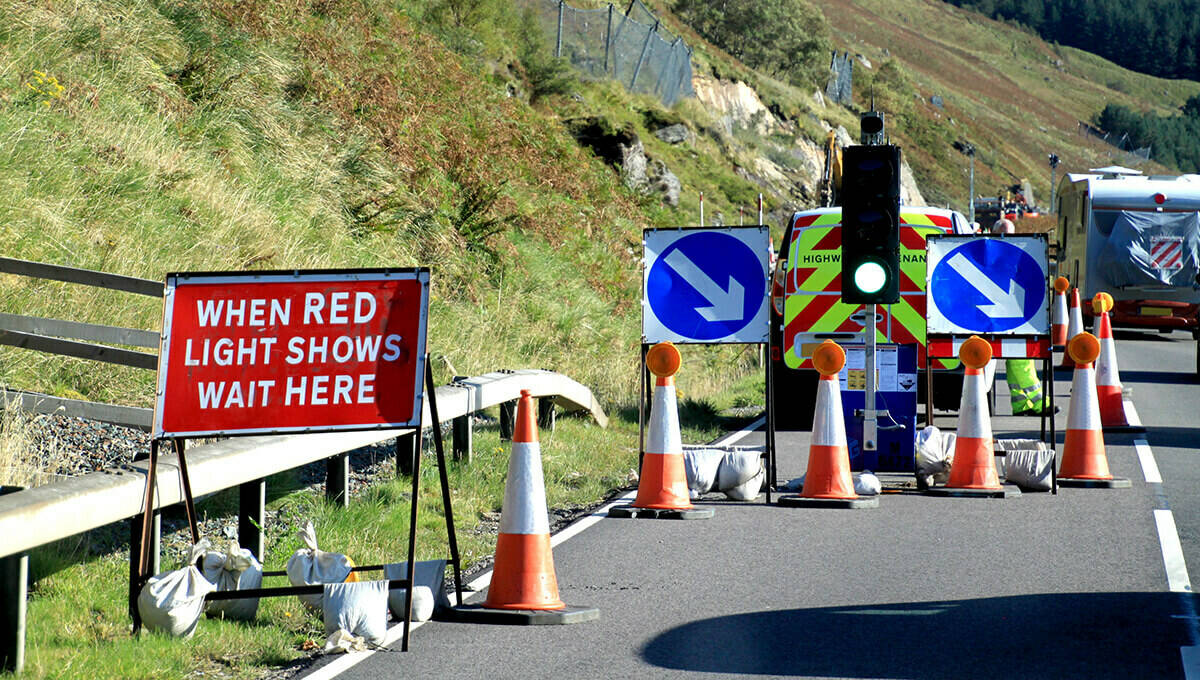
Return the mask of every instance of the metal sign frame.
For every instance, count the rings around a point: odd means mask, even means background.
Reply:
[[[426,349],[430,272],[428,268],[401,269],[319,270],[281,272],[225,272],[173,273],[167,275],[157,399],[147,474],[140,516],[131,522],[131,535],[138,548],[130,560],[129,605],[135,634],[140,630],[142,621],[137,604],[138,596],[151,575],[153,541],[153,521],[159,450],[163,442],[169,442],[178,457],[186,514],[193,543],[200,541],[194,501],[185,456],[186,442],[189,437],[213,435],[234,436],[281,432],[319,432],[411,428],[422,429],[423,393],[428,392],[428,406],[433,424],[439,422],[431,367]],[[163,426],[163,401],[168,393],[167,374],[171,356],[169,352],[176,290],[182,285],[203,284],[238,284],[246,281],[259,288],[272,283],[322,283],[326,285],[353,282],[406,282],[419,284],[418,317],[415,321],[416,331],[415,345],[402,364],[412,360],[414,367],[412,412],[406,420],[369,423],[335,424],[313,427],[237,428],[190,432],[167,432]],[[413,586],[415,578],[416,538],[421,454],[419,439],[413,454],[412,487],[408,544],[407,578],[388,580],[389,589],[406,588],[402,644],[402,652],[409,648]],[[462,605],[461,571],[441,428],[434,426],[433,433],[458,605]],[[266,588],[208,594],[206,600],[271,597],[311,593],[321,585]],[[379,570],[383,565],[355,567],[354,571]],[[349,328],[352,311],[347,303],[343,310]],[[383,328],[394,329],[390,317]]]
[[[639,475],[645,450],[645,420],[652,403],[654,384],[646,363],[647,353],[651,345],[661,341],[669,341],[678,344],[758,344],[763,350],[765,385],[764,395],[766,436],[763,456],[766,473],[766,503],[770,505],[772,490],[777,483],[776,475],[774,413],[772,401],[773,375],[771,356],[770,327],[771,244],[769,227],[761,223],[761,213],[759,224],[721,227],[680,227],[664,229],[644,229],[643,234],[643,297],[642,301],[643,333],[640,349],[640,367],[639,374],[642,397],[639,401]],[[761,252],[762,256],[763,290],[762,303],[756,314],[743,328],[752,326],[757,318],[762,317],[762,334],[749,339],[736,339],[740,330],[725,337],[709,341],[684,338],[675,333],[662,338],[647,333],[646,317],[650,304],[647,298],[647,288],[653,263],[658,261],[658,253],[664,252],[666,248],[656,252],[653,258],[648,257],[648,234],[677,233],[676,239],[702,231],[715,233],[744,232],[758,232],[762,237]]]
[[[949,235],[931,234],[928,238],[929,249],[926,264],[926,289],[927,293],[926,336],[926,426],[932,426],[934,419],[932,358],[956,358],[958,347],[972,335],[977,335],[992,344],[994,359],[1042,359],[1042,393],[1045,397],[1044,403],[1053,406],[1054,396],[1054,378],[1049,318],[1050,292],[1048,241],[1046,234]],[[958,329],[954,332],[946,332],[945,328],[935,328],[931,323],[936,307],[933,300],[933,271],[941,261],[941,254],[934,258],[935,244],[939,250],[944,242],[958,244],[981,240],[997,240],[1007,242],[1041,242],[1040,249],[1041,259],[1033,258],[1041,267],[1044,301],[1032,319],[1009,331],[974,332]],[[1054,449],[1056,436],[1055,422],[1052,411],[1041,415],[1040,438]],[[1015,332],[1026,328],[1040,315],[1033,327],[1046,329],[1041,333]],[[1052,493],[1058,493],[1056,472],[1052,465]],[[945,252],[952,252],[956,245]]]

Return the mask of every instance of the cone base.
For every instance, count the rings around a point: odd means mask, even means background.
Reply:
[[[813,498],[796,495],[786,495],[778,497],[777,504],[784,507],[797,507],[843,509],[855,509],[876,508],[879,504],[879,496],[873,496],[850,498]]]
[[[670,519],[681,520],[710,519],[715,515],[714,510],[697,508],[679,509],[644,508],[631,505],[623,505],[610,508],[607,516],[611,518],[636,519]]]
[[[1014,498],[1022,496],[1020,489],[1015,487],[1003,485],[999,489],[938,487],[928,489],[925,493],[932,496],[949,497],[980,498]]]
[[[1132,481],[1126,478],[1114,477],[1106,479],[1072,478],[1068,478],[1058,477],[1057,481],[1059,486],[1077,488],[1132,488]]]
[[[465,604],[457,607],[453,607],[438,615],[438,620],[466,623],[480,623],[510,625],[563,625],[587,622],[599,619],[599,609],[590,607],[568,606],[555,610],[519,610],[493,609],[478,605]]]

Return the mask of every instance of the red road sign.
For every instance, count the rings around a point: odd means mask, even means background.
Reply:
[[[153,436],[174,437],[376,429],[418,426],[421,416],[430,270],[424,269],[170,274],[167,279]]]

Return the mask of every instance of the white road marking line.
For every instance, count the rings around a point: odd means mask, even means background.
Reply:
[[[1123,404],[1125,411],[1128,424],[1133,427],[1144,427],[1134,403],[1130,400],[1123,400]]]
[[[735,442],[743,438],[759,428],[761,426],[765,424],[765,415],[751,423],[741,430],[729,434],[713,443],[714,446],[727,445],[731,445]]]
[[[609,509],[618,504],[633,500],[636,496],[636,490],[628,493],[605,505],[559,532],[551,536],[551,544],[552,548],[577,535],[606,517]],[[375,654],[377,650],[372,649],[367,651],[345,654],[312,673],[305,676],[305,680],[332,680],[359,663]],[[716,442],[716,444],[730,444],[750,434],[765,422],[765,417],[761,417],[742,430],[735,432]],[[490,569],[464,585],[464,600],[469,593],[465,591],[478,592],[489,586],[492,573]],[[380,647],[389,647],[403,638],[403,623],[397,623],[389,628]],[[426,622],[412,622],[410,626],[410,643],[412,633]]]
[[[1134,446],[1141,466],[1146,483],[1162,483],[1162,478],[1151,449],[1147,440],[1138,438],[1134,442]]]
[[[1174,518],[1170,510],[1155,509],[1154,515],[1169,587],[1172,592],[1190,593],[1192,590],[1183,553]]]

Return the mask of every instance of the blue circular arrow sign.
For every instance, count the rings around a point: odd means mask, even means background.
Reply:
[[[991,333],[1008,331],[1027,323],[1037,314],[1045,299],[1045,275],[1036,259],[1021,248],[998,239],[980,239],[971,241],[947,252],[933,269],[929,285],[933,302],[946,319],[967,332]]]
[[[651,310],[664,327],[684,338],[700,341],[710,341],[736,334],[754,320],[765,300],[766,286],[762,257],[738,238],[718,232],[698,231],[679,238],[661,252],[646,275],[646,297]]]

